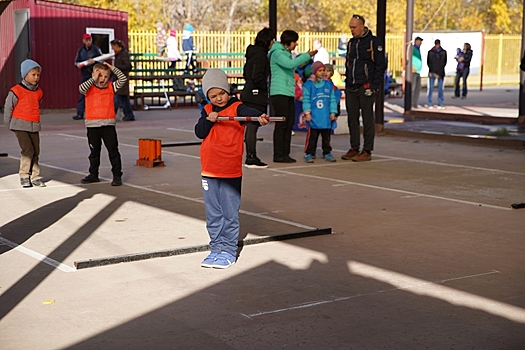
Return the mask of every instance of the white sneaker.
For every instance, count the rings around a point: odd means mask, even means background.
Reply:
[[[446,108],[445,106],[439,105],[438,104],[437,109],[438,109],[442,110]]]
[[[428,109],[432,109],[435,108],[431,105],[425,104],[424,107]]]

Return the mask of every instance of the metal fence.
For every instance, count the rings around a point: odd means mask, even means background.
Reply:
[[[483,85],[519,84],[519,70],[521,43],[521,36],[517,35],[485,35],[485,57],[483,73]],[[257,32],[229,32],[211,31],[207,32],[197,32],[193,34],[195,46],[200,54],[223,53],[235,54],[244,53],[247,46],[254,41]],[[386,34],[385,50],[388,55],[388,68],[396,78],[401,78],[404,67],[403,61],[404,43],[404,35]],[[312,48],[314,39],[321,39],[323,46],[330,52],[335,53],[341,33],[311,32],[299,32],[298,52],[305,52]],[[156,31],[133,31],[129,34],[129,49],[131,53],[156,53]],[[480,76],[473,75],[469,80],[473,86],[480,82]],[[178,34],[179,50],[182,46],[182,39]],[[180,61],[176,68],[183,68],[184,64]],[[242,61],[233,64],[242,67]],[[212,63],[209,67],[219,67]]]

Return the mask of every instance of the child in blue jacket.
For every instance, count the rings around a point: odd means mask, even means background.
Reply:
[[[312,68],[312,78],[306,81],[303,85],[303,108],[308,126],[307,136],[306,140],[304,161],[308,163],[313,163],[319,135],[321,135],[322,140],[323,160],[331,162],[335,162],[336,160],[331,153],[332,149],[330,142],[332,126],[332,122],[336,121],[337,106],[333,83],[329,80],[325,80],[325,65],[318,61],[313,63]]]

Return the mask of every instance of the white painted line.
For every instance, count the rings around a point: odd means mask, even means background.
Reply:
[[[444,286],[441,284],[448,282],[494,274],[501,274],[496,269],[489,272],[447,279],[431,282],[409,276],[393,271],[354,261],[350,261],[348,264],[349,271],[353,274],[373,279],[392,285],[397,290],[406,290],[417,295],[421,295],[444,301],[456,306],[465,307],[486,312],[493,315],[505,318],[514,322],[525,323],[525,309],[498,301],[453,288]]]
[[[257,213],[252,212],[244,210],[239,210],[239,213],[267,220],[286,224],[300,228],[309,229],[315,229],[315,227],[308,226],[298,223],[286,220],[271,217]],[[204,203],[203,199],[199,198],[194,198],[157,190],[142,186],[128,183],[122,184],[134,188],[156,193],[177,198],[199,203]]]
[[[362,297],[398,291],[407,291],[414,294],[427,296],[447,302],[453,305],[479,310],[501,317],[505,318],[514,322],[525,323],[525,309],[483,297],[477,295],[440,285],[447,282],[484,276],[494,274],[498,274],[501,272],[494,270],[489,272],[435,281],[426,281],[392,271],[353,261],[349,261],[348,265],[350,272],[353,274],[380,281],[394,286],[395,288],[380,290],[369,293],[364,293],[324,300],[311,301],[290,307],[248,314],[240,314],[251,319],[255,317],[306,308]]]
[[[273,168],[268,168],[267,170],[280,173],[296,176],[300,176],[304,177],[313,178],[326,181],[331,181],[342,184],[345,184],[374,189],[407,194],[413,196],[430,198],[448,201],[465,204],[503,210],[514,210],[511,208],[497,206],[475,202],[468,201],[426,194],[384,187],[354,182],[329,178],[318,176],[306,174],[302,174],[293,172],[288,172],[283,168],[279,169]]]
[[[200,159],[200,156],[188,155],[189,154],[180,153],[164,150],[163,149],[162,154],[166,154],[180,156],[195,159]],[[74,138],[86,140],[87,142],[87,138],[75,135],[66,134],[60,133],[55,134],[57,135]],[[119,147],[122,146],[138,149],[138,145],[134,145],[123,143],[119,143]],[[17,159],[19,158],[14,158]]]
[[[81,136],[68,134],[60,133],[56,133],[56,135],[68,137],[80,139],[87,141],[87,136]]]
[[[501,170],[497,169],[489,168],[476,167],[463,165],[452,164],[433,161],[429,161],[412,159],[407,158],[395,157],[381,155],[380,157],[382,157],[393,160],[399,160],[404,161],[421,163],[435,165],[451,167],[462,168],[466,169],[483,171],[499,173],[508,174],[520,175],[525,176],[525,173]]]
[[[175,131],[188,132],[193,134],[196,132],[193,130],[182,129],[174,128],[168,128],[165,130]]]
[[[358,163],[350,161],[331,162],[327,162],[322,159],[323,158],[318,158],[319,163],[315,164],[310,163],[310,164],[299,165],[295,166],[287,166],[286,169],[292,169],[313,168],[323,167],[334,166],[343,166],[351,164],[357,165]],[[385,162],[396,160],[394,159],[381,159],[379,160],[374,160],[373,164],[374,163]],[[267,170],[272,168],[266,168],[266,170]]]
[[[475,170],[508,174],[520,175],[525,176],[525,173],[515,172],[489,168],[476,167],[470,166],[430,161],[398,157],[387,156],[374,153],[374,156],[377,157],[385,158],[385,160],[396,160],[412,162],[428,164],[451,167],[461,168]],[[82,139],[86,140],[86,137],[82,137],[75,135],[71,135],[67,134],[57,133],[59,135],[76,138]],[[166,151],[163,151],[163,153],[170,153],[175,155],[188,156],[184,154]],[[138,148],[138,145],[121,144],[124,146]],[[292,144],[292,146],[299,147],[304,150],[304,145]],[[332,165],[347,164],[353,164],[350,162],[343,162]],[[172,128],[174,129],[169,128],[168,130],[189,131],[187,130],[178,129]],[[271,141],[260,141],[258,142],[270,143],[274,143]],[[333,151],[342,152],[346,152],[346,150],[335,150]],[[189,156],[195,158],[200,158],[195,156]],[[379,161],[378,160],[374,160],[374,163]]]
[[[11,247],[11,248],[29,256],[58,269],[64,272],[75,272],[78,271],[74,268],[59,262],[46,256],[32,250],[24,247],[4,238],[0,237],[0,244],[2,244]]]
[[[132,184],[128,182],[124,182],[123,185],[138,189],[147,191],[176,198],[182,199],[203,204],[204,203],[203,199],[199,198],[194,198],[176,194],[159,190],[153,189],[149,187],[137,185]],[[316,228],[291,221],[272,217],[261,214],[243,210],[238,211],[243,214],[275,222],[277,222],[301,228],[311,230]],[[66,172],[74,173],[79,174],[84,174],[86,173],[71,170],[66,168],[56,166],[44,163],[39,163],[40,166],[44,166],[58,170]],[[113,180],[109,178],[99,177],[101,179],[109,182]],[[20,159],[10,156],[8,157],[15,159]],[[87,186],[91,186],[94,184],[89,184]],[[82,186],[81,184],[74,186]]]
[[[485,168],[454,164],[423,160],[414,159],[390,156],[373,153],[374,157],[379,157],[394,160],[413,162],[428,164],[444,166],[460,168],[483,171],[501,173],[505,174],[509,174],[520,175],[525,176],[525,173],[509,171],[502,170],[490,168]],[[345,150],[333,149],[333,151],[338,152],[346,153],[347,152],[346,148]],[[304,145],[295,144],[291,145],[299,148],[304,149]],[[261,142],[272,143],[272,141],[263,141]],[[342,163],[343,164],[351,163],[347,161]],[[377,160],[372,161],[377,163]]]
[[[342,180],[334,179],[312,175],[295,173],[286,171],[284,168],[279,169],[275,168],[268,168],[267,170],[284,174],[313,178],[331,181],[341,184],[353,185],[368,188],[393,192],[401,193],[416,197],[422,197],[442,200],[469,205],[478,206],[502,210],[514,210],[511,208],[498,206],[456,199],[403,190],[396,189],[360,183]],[[478,170],[483,170],[499,172],[505,172],[493,169],[489,169],[473,167],[461,166],[435,162],[413,160],[403,158],[387,157],[390,159],[412,161],[431,164],[466,168]],[[146,190],[179,198],[195,201],[202,203],[204,201],[170,193],[154,190],[148,187],[133,185],[126,183],[124,184],[126,185],[140,189]],[[60,170],[78,173],[64,168],[47,165],[48,166]],[[287,221],[282,221],[281,220],[263,216],[265,218],[274,221],[288,223]],[[81,138],[79,136],[64,134],[59,135]],[[297,223],[293,226],[307,228],[300,224]],[[139,146],[129,145],[128,146],[137,148]],[[9,156],[10,158],[19,159],[14,157]],[[521,175],[521,173],[512,173],[515,174]],[[112,179],[104,179],[110,181]],[[258,214],[252,213],[260,217]],[[199,158],[195,156],[190,157]],[[251,215],[249,213],[244,214]]]
[[[430,198],[471,205],[503,210],[514,210],[511,208],[491,205],[439,196],[431,195],[409,191],[390,188],[336,179],[329,179],[323,177],[305,174],[300,174],[286,171],[284,168],[279,169],[275,168],[268,168],[267,170],[284,174],[318,179],[332,181],[341,184],[353,185],[368,188],[393,192],[401,193],[416,197],[421,197]],[[458,167],[477,170],[484,170],[504,173],[508,173],[521,175],[525,175],[520,173],[502,171],[495,169],[490,169],[464,166],[428,161],[422,161],[403,158],[389,157],[385,157],[390,159],[399,160],[418,162],[445,166]],[[195,201],[202,203],[203,201],[162,191],[154,190],[148,187],[133,185],[128,183],[124,183],[125,185],[140,189],[184,199]],[[82,174],[84,173],[69,170],[67,169],[50,165],[45,165],[60,170]],[[274,221],[285,223],[289,223],[288,221],[262,216],[265,218]],[[75,135],[63,134],[59,133],[58,135],[86,139]],[[197,159],[200,157],[194,156],[190,156],[178,153],[170,153],[172,154],[181,155]],[[260,217],[260,214],[244,212],[244,214]],[[295,223],[295,227],[308,228],[303,225]],[[136,148],[139,146],[123,144],[123,145]],[[10,158],[19,159],[11,156],[9,156]],[[103,180],[112,181],[106,178]]]

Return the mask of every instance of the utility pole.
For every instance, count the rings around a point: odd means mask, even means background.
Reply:
[[[269,0],[269,28],[272,29],[277,35],[277,0]]]
[[[385,46],[386,34],[386,0],[377,0],[377,17],[376,36],[383,44],[383,50]],[[382,132],[384,127],[384,100],[385,96],[384,89],[384,81],[380,88],[380,92],[376,95],[375,108],[375,128],[377,132]]]
[[[525,124],[525,88],[524,84],[525,76],[525,72],[520,69],[520,78],[519,101],[519,118],[518,120]],[[522,27],[522,35],[521,50],[521,54],[520,59],[524,57],[525,51],[525,12],[523,12]],[[523,10],[525,11],[525,1]]]
[[[413,81],[412,66],[412,58],[413,46],[412,42],[413,30],[413,24],[414,0],[407,0],[406,21],[405,41],[406,45],[405,80],[404,103],[404,109],[405,113],[411,111],[412,101],[412,85]]]

